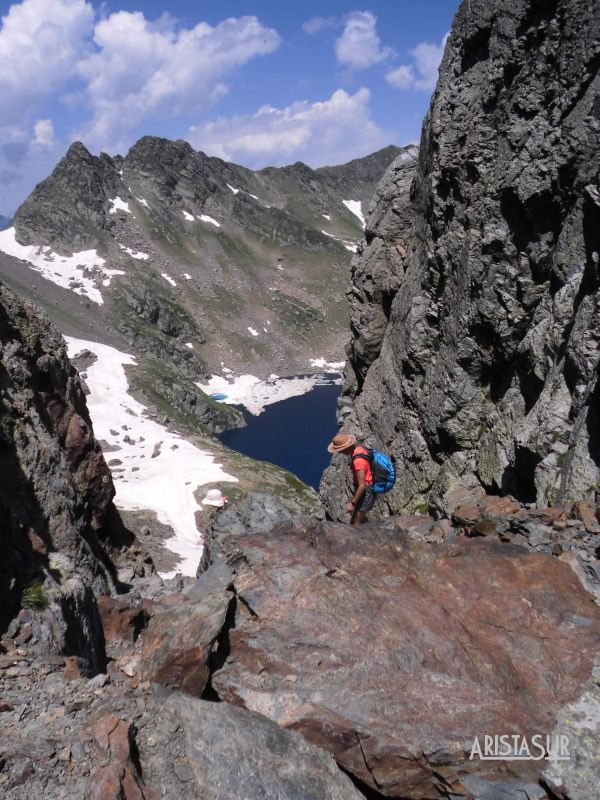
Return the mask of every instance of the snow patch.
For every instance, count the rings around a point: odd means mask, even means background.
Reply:
[[[227,186],[231,191],[235,196],[240,190],[238,189],[240,188],[236,188],[227,183]]]
[[[167,274],[165,273],[161,273],[161,276],[173,286],[177,286],[177,285],[174,279]]]
[[[194,347],[193,343],[189,342],[188,342],[184,344],[186,347],[193,350],[194,348]]]
[[[309,359],[312,368],[321,369],[328,373],[341,374],[343,370],[345,365],[345,361],[337,362],[328,362],[323,358],[318,358],[314,359]]]
[[[116,214],[119,209],[127,213],[131,213],[128,202],[122,200],[118,195],[116,198],[109,200],[112,206],[108,213],[112,214]]]
[[[219,228],[221,227],[220,223],[216,220],[208,215],[203,214],[198,216],[198,220],[199,219],[204,222],[212,224]]]
[[[248,331],[250,332],[252,336],[257,336],[259,335],[257,331],[251,327],[248,327]]]
[[[329,219],[331,219],[329,214],[322,214],[323,217],[329,221],[331,220]]]
[[[190,274],[186,273],[184,273],[183,276],[186,280],[191,280],[192,278],[192,276]]]
[[[188,212],[184,210],[183,209],[182,213],[184,217],[187,221],[194,221],[194,216]]]
[[[147,253],[141,252],[135,252],[130,248],[123,245],[119,243],[119,247],[129,255],[133,258],[139,260],[148,260],[149,256]]]
[[[365,228],[365,219],[362,212],[361,202],[353,200],[344,200],[343,203],[348,209],[352,213],[357,216],[360,221],[363,228]]]
[[[357,244],[344,242],[344,247],[348,250],[353,253],[356,253],[358,249],[358,245]]]
[[[193,494],[199,486],[216,482],[237,482],[237,478],[224,472],[221,465],[216,463],[214,455],[196,447],[176,433],[172,433],[146,416],[146,408],[128,394],[128,385],[124,366],[137,364],[134,357],[103,344],[66,337],[70,358],[85,348],[97,355],[97,361],[86,369],[86,382],[90,390],[87,402],[96,437],[121,449],[107,454],[107,459],[118,458],[122,462],[113,475],[116,491],[115,503],[119,508],[131,510],[148,509],[155,511],[160,522],[171,527],[176,534],[165,542],[166,547],[182,558],[177,570],[185,575],[194,576],[203,549],[198,543],[199,534],[195,521],[195,513],[199,508]],[[173,572],[162,576],[171,577]]]
[[[260,415],[266,406],[292,397],[302,395],[312,390],[316,385],[330,385],[336,382],[324,375],[315,375],[285,378],[278,378],[275,374],[266,380],[262,380],[255,376],[248,374],[235,377],[230,375],[226,377],[215,375],[205,384],[198,383],[199,388],[206,393],[227,404],[241,405],[254,415]]]
[[[140,198],[136,197],[135,199],[142,205],[146,207],[147,208],[149,208],[149,206],[147,202],[144,198]]]
[[[45,278],[102,306],[103,300],[100,290],[96,286],[96,279],[101,281],[103,286],[109,286],[113,275],[125,275],[123,270],[104,269],[105,260],[99,256],[95,250],[79,251],[70,256],[62,256],[54,252],[47,246],[29,245],[25,246],[17,243],[15,228],[12,227],[0,232],[0,251],[27,262],[31,268],[38,272]]]

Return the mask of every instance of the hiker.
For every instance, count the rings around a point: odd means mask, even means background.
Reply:
[[[356,437],[351,434],[338,433],[333,439],[327,449],[331,454],[340,453],[349,457],[352,470],[355,490],[353,496],[346,505],[346,509],[351,515],[350,525],[360,525],[365,519],[368,512],[373,508],[376,498],[373,488],[373,477],[367,448],[356,444]]]

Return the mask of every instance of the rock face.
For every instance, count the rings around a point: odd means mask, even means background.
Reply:
[[[0,367],[1,371],[0,460],[0,597],[0,632],[5,628],[23,601],[39,609],[38,630],[41,640],[45,637],[49,647],[87,657],[94,668],[103,664],[103,638],[93,592],[105,593],[113,584],[110,550],[128,542],[112,502],[114,491],[111,475],[93,433],[80,380],[69,362],[61,335],[30,305],[22,303],[0,283]]]
[[[445,494],[459,483],[543,504],[585,497],[591,500],[600,487],[599,318],[600,129],[598,123],[600,14],[597,5],[583,0],[558,0],[546,3],[475,0],[460,6],[446,47],[439,80],[423,130],[416,179],[411,195],[413,221],[400,288],[395,296],[379,359],[369,368],[370,320],[357,324],[351,351],[355,375],[367,378],[344,428],[396,455],[400,480],[386,500],[390,511],[445,508]],[[338,464],[330,469],[323,491],[331,516],[338,516],[337,498],[343,490],[344,472]],[[375,260],[397,258],[384,241],[381,252],[360,272],[375,270]],[[406,196],[400,187],[378,212]]]
[[[220,698],[257,711],[334,753],[339,764],[386,797],[430,798],[452,792],[467,794],[470,786],[491,784],[502,776],[498,763],[468,759],[476,733],[495,732],[551,733],[560,707],[574,699],[591,674],[600,636],[600,611],[568,566],[557,559],[508,543],[458,538],[444,542],[411,541],[396,530],[366,524],[358,531],[342,525],[309,522],[303,525],[281,526],[268,533],[231,535],[227,541],[237,607],[222,668],[213,671],[212,686]],[[517,764],[513,775],[523,785],[537,782],[539,767]]]
[[[410,190],[415,173],[417,149],[413,148],[406,151],[395,159],[386,172],[376,191],[370,206],[365,228],[366,244],[352,260],[352,279],[347,295],[350,308],[350,325],[352,337],[347,351],[348,359],[346,368],[344,394],[352,395],[361,389],[368,369],[379,355],[384,335],[388,324],[392,302],[403,280],[413,216],[410,201]]]

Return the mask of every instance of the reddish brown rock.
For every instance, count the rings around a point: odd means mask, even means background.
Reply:
[[[98,599],[98,607],[107,644],[118,642],[135,642],[142,630],[146,628],[151,617],[160,607],[160,605],[146,598],[141,600],[138,604],[132,606],[125,598],[103,596]]]
[[[470,527],[476,524],[481,515],[481,511],[478,505],[460,506],[454,510],[451,517],[454,524]]]
[[[482,514],[491,517],[509,516],[515,514],[521,510],[521,504],[513,498],[509,496],[502,497],[493,495],[486,495],[478,504]]]
[[[144,633],[141,653],[142,661],[138,676],[167,686],[180,689],[195,696],[201,697],[209,678],[209,661],[213,647],[224,626],[227,613],[233,594],[220,588],[201,594],[198,600],[185,598],[177,605],[155,615]]]
[[[85,796],[86,800],[158,800],[158,795],[144,785],[132,755],[134,751],[135,726],[113,715],[106,715],[97,722],[93,729],[94,743],[98,754],[106,764],[95,772],[90,779],[90,784]]]
[[[342,525],[316,523],[257,535],[232,536],[227,544],[241,556],[233,584],[237,594],[237,614],[229,635],[230,654],[223,667],[212,676],[212,685],[220,697],[264,714],[283,726],[301,731],[307,739],[328,749],[343,767],[388,797],[432,798],[477,777],[498,777],[499,764],[468,759],[475,736],[487,733],[550,733],[559,708],[574,698],[590,674],[600,639],[600,611],[568,566],[551,557],[510,544],[485,539],[461,540],[436,545],[402,540],[397,531],[366,524],[358,531]],[[535,782],[539,765],[514,763],[515,776]]]
[[[580,519],[588,533],[600,533],[600,524],[598,523],[596,506],[586,501],[578,501],[573,504],[571,515],[572,518]]]

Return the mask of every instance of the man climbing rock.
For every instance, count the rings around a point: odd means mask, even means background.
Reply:
[[[339,453],[348,456],[353,475],[354,487],[354,493],[345,508],[351,515],[350,524],[357,525],[364,521],[368,512],[373,508],[376,499],[376,495],[373,490],[373,478],[368,449],[356,443],[356,437],[351,434],[338,433],[333,439],[327,449],[332,454]]]

